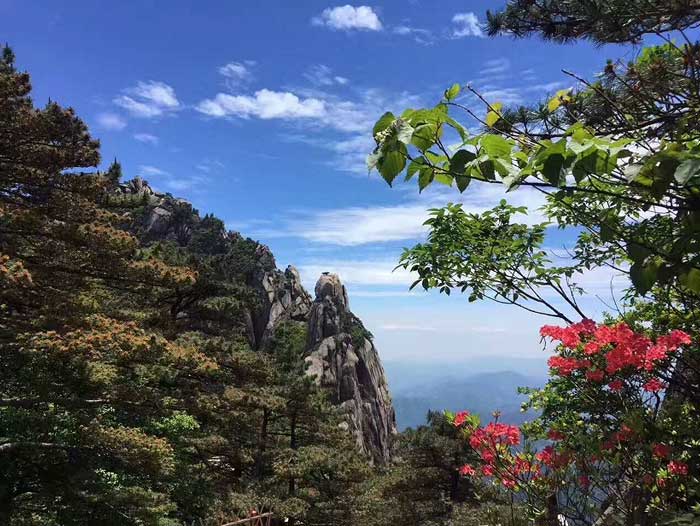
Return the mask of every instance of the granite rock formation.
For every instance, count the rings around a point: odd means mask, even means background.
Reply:
[[[250,345],[255,349],[263,349],[280,323],[291,322],[307,324],[308,341],[306,353],[307,373],[315,378],[319,385],[328,390],[332,399],[346,414],[346,425],[357,443],[358,449],[376,463],[385,463],[390,457],[390,440],[396,430],[395,415],[384,370],[370,333],[350,310],[347,292],[337,275],[324,273],[316,284],[314,301],[303,286],[298,272],[292,265],[283,271],[278,269],[273,255],[266,245],[246,240],[254,245],[253,263],[246,274],[247,284],[257,297],[256,305],[244,314]],[[116,194],[141,204],[142,210],[134,229],[145,242],[166,240],[188,247],[193,233],[204,220],[187,201],[154,191],[145,180],[137,178],[117,187]],[[243,239],[239,233],[222,231],[220,243],[222,254],[233,244]]]

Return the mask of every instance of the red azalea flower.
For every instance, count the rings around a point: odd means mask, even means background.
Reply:
[[[605,374],[602,370],[597,370],[593,371],[587,371],[586,374],[586,378],[591,381],[596,382],[602,382],[604,378]]]
[[[494,470],[493,466],[489,465],[483,465],[481,469],[483,475],[486,476],[491,476],[494,474]]]
[[[602,347],[599,343],[595,341],[591,341],[586,344],[584,348],[584,353],[588,355],[594,355],[599,353]]]
[[[588,488],[590,485],[590,481],[589,477],[585,475],[581,475],[579,478],[579,484],[584,488]]]
[[[454,419],[453,424],[455,427],[459,427],[463,425],[466,421],[470,414],[468,411],[460,411],[455,415]]]
[[[643,385],[643,390],[649,392],[657,392],[664,389],[667,386],[662,382],[654,377]]]
[[[473,476],[476,474],[476,470],[470,465],[466,464],[459,468],[459,471],[460,475],[465,476]]]
[[[541,451],[536,455],[537,460],[543,464],[547,466],[551,466],[554,462],[555,453],[553,446],[547,446]]]
[[[684,476],[688,474],[688,465],[682,462],[672,461],[668,465],[668,470],[670,474]]]
[[[555,441],[559,441],[564,439],[565,435],[559,431],[552,429],[550,429],[547,434],[548,439]]]
[[[623,381],[618,379],[619,380],[614,380],[608,384],[608,386],[612,392],[617,392],[621,391],[624,387],[624,383]]]
[[[509,489],[513,489],[516,485],[516,481],[514,479],[510,478],[504,478],[502,481],[503,486]]]
[[[659,458],[666,459],[669,457],[671,449],[668,445],[659,443],[652,445],[652,452],[654,456]]]

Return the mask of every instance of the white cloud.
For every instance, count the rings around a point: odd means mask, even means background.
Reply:
[[[196,108],[200,112],[213,117],[237,117],[244,118],[257,117],[263,119],[288,119],[322,117],[326,111],[324,101],[313,98],[301,99],[292,92],[279,92],[266,89],[262,89],[252,95],[233,95],[222,93],[217,94],[213,99],[206,99],[199,103]]]
[[[513,105],[522,104],[524,100],[519,89],[515,88],[500,88],[498,89],[490,89],[480,92],[481,96],[489,102],[492,103],[499,102],[508,105]]]
[[[370,6],[357,6],[345,5],[331,8],[326,8],[319,16],[312,18],[312,24],[319,26],[324,26],[331,29],[348,31],[353,30],[360,30],[379,31],[383,29],[382,24],[378,16]]]
[[[535,92],[540,92],[544,94],[550,93],[563,87],[566,84],[562,81],[552,81],[554,82],[543,83],[531,85],[526,87],[524,91]]]
[[[455,38],[461,38],[469,36],[481,37],[485,36],[479,22],[478,17],[472,12],[465,13],[458,13],[453,16],[452,21],[455,26],[451,35]]]
[[[510,70],[511,64],[509,60],[505,58],[500,58],[487,61],[484,63],[484,67],[478,72],[482,76],[488,76],[505,73]]]
[[[435,40],[433,33],[427,29],[419,28],[403,25],[392,27],[392,32],[397,35],[412,37],[418,43],[427,45],[432,44]]]
[[[226,83],[228,87],[233,88],[249,82],[254,79],[250,67],[256,65],[254,61],[233,62],[233,61],[218,68],[218,72],[226,79]]]
[[[335,85],[346,85],[349,81],[347,78],[340,76],[333,75],[332,69],[325,65],[319,64],[310,67],[304,74],[304,77],[317,87],[327,87]]]
[[[154,145],[158,144],[159,140],[157,136],[151,134],[145,133],[136,133],[133,138],[140,142]]]
[[[149,165],[140,165],[137,171],[138,171],[137,175],[144,177],[157,176],[166,176],[170,175],[169,173],[156,167]]]
[[[102,128],[106,130],[111,130],[118,131],[123,129],[127,126],[127,122],[124,118],[119,115],[114,113],[107,112],[98,114],[96,118],[97,124]]]
[[[180,108],[180,104],[172,87],[162,82],[154,81],[143,82],[139,81],[135,87],[124,90],[124,95],[117,96],[113,101],[115,104],[123,108],[136,117],[145,118],[151,118],[161,116],[166,113],[175,111]]]
[[[417,238],[421,237],[426,230],[422,223],[427,219],[426,205],[415,204],[410,206],[360,207],[317,212],[309,218],[293,221],[290,226],[291,233],[297,236],[313,242],[345,246],[352,246],[370,243],[383,242]]]
[[[153,178],[156,182],[154,186],[157,188],[163,187],[174,192],[181,192],[191,190],[201,190],[203,185],[209,181],[205,176],[198,174],[193,174],[187,177],[179,177],[157,167],[150,165],[140,165],[137,171],[137,175],[146,178]]]
[[[356,246],[405,240],[420,240],[428,229],[423,224],[429,215],[427,210],[432,207],[441,206],[450,201],[462,203],[464,210],[473,213],[480,213],[495,206],[505,196],[503,186],[474,183],[462,196],[455,189],[433,190],[403,204],[388,206],[352,207],[308,212],[288,217],[273,229],[260,229],[254,235],[264,238],[287,237],[298,237],[314,243],[339,246]],[[544,202],[543,195],[533,189],[523,188],[516,192],[509,194],[508,201],[515,206],[526,206],[530,214],[517,217],[518,221],[530,225],[545,221],[544,215],[537,210]]]
[[[317,279],[324,271],[338,274],[342,282],[347,285],[392,286],[400,286],[407,290],[416,279],[414,275],[405,269],[395,269],[398,258],[393,259],[331,260],[308,262],[298,266],[301,277],[306,282]]]

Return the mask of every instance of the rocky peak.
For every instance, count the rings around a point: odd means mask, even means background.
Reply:
[[[336,403],[346,412],[348,427],[355,439],[359,449],[364,452],[376,462],[383,463],[389,460],[391,438],[396,432],[395,416],[385,374],[371,335],[356,316],[350,311],[347,291],[336,274],[324,273],[317,282],[315,289],[316,297],[311,307],[309,318],[309,353],[307,359],[307,374],[314,376],[319,385],[330,390]]]
[[[246,243],[252,248],[252,263],[245,272],[246,283],[255,293],[257,300],[254,307],[244,313],[250,345],[255,349],[262,349],[280,325],[287,322],[304,324],[308,327],[307,358],[307,373],[315,378],[319,385],[329,390],[334,401],[346,413],[346,424],[361,451],[378,464],[389,460],[391,436],[396,432],[395,416],[385,374],[370,333],[350,310],[347,290],[337,275],[323,272],[316,285],[314,301],[304,288],[297,269],[290,265],[283,271],[277,268],[274,256],[266,245],[247,239],[234,232],[226,232],[222,222],[208,216],[203,217],[186,201],[155,191],[142,178],[136,178],[115,188],[115,195],[139,204],[142,208],[133,229],[145,242],[170,241],[192,248],[193,235],[208,221],[218,221],[221,230],[215,230],[216,242],[207,246],[216,245],[217,254],[228,254],[237,244]]]

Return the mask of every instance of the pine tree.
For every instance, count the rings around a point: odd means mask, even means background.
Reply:
[[[71,111],[51,101],[41,110],[31,104],[29,75],[16,71],[12,52],[5,47],[0,65],[0,358],[0,524],[161,524],[175,510],[165,486],[174,468],[173,445],[158,430],[159,423],[173,415],[164,400],[176,395],[179,380],[189,375],[209,375],[217,366],[192,347],[174,344],[122,317],[113,299],[126,291],[136,297],[146,289],[166,289],[193,283],[197,277],[190,269],[171,267],[158,260],[138,257],[136,238],[119,228],[121,217],[103,207],[107,180],[98,173],[74,171],[99,164],[99,143],[91,138],[84,123]]]

